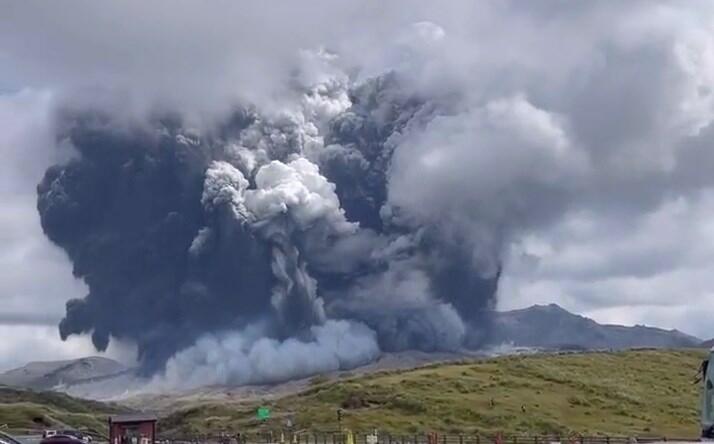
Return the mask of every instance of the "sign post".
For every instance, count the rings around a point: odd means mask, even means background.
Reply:
[[[257,418],[262,421],[267,421],[270,417],[270,410],[268,407],[262,406],[257,409]]]

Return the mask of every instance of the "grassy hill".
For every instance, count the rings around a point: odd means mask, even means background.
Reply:
[[[262,428],[279,430],[289,416],[298,429],[333,430],[337,428],[336,409],[344,408],[342,425],[358,432],[376,428],[394,433],[414,433],[432,430],[451,433],[489,433],[496,432],[532,434],[541,433],[567,433],[683,437],[698,437],[699,386],[691,383],[705,352],[698,350],[668,351],[649,350],[624,352],[502,357],[484,361],[437,365],[406,371],[394,371],[332,381],[316,378],[311,388],[301,393],[261,404],[272,407],[273,416]],[[162,420],[159,430],[173,435],[225,431],[251,431],[260,426],[255,418],[256,403],[201,404],[177,411]]]
[[[336,409],[343,409],[342,425],[356,431],[366,431],[375,428],[397,434],[436,431],[451,433],[492,433],[497,432],[530,434],[567,433],[683,437],[697,437],[698,431],[699,386],[691,383],[705,352],[700,350],[649,350],[610,353],[516,356],[479,361],[434,365],[411,370],[385,372],[330,381],[322,377],[315,378],[310,388],[300,393],[265,402],[208,403],[182,408],[161,419],[158,429],[162,435],[183,435],[224,431],[250,432],[260,429],[280,429],[290,417],[297,429],[328,431],[337,430]],[[22,390],[0,386],[0,426],[6,423],[11,432],[69,426],[106,433],[106,415],[127,411],[123,407],[78,399],[59,393]],[[262,425],[254,418],[257,405],[268,405],[272,411],[272,418]]]
[[[52,392],[41,392],[0,386],[0,426],[7,425],[8,430],[23,433],[33,430],[40,430],[46,428],[63,428],[67,426],[99,432],[106,435],[106,422],[108,414],[127,412],[125,408],[119,406],[74,398],[64,394]]]

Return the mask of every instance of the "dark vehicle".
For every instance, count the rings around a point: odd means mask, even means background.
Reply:
[[[77,438],[89,444],[92,440],[91,436],[76,430],[61,430],[56,433],[60,435],[72,436]]]
[[[50,437],[42,439],[39,444],[83,444],[86,443],[82,440],[73,436],[63,435],[55,435]]]
[[[80,432],[72,430],[62,430],[55,433],[40,440],[40,444],[87,444],[92,439],[85,435]]]

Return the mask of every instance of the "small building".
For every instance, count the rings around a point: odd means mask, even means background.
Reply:
[[[121,415],[114,415],[109,417],[109,430],[110,444],[154,444],[156,441],[156,427],[157,417],[149,414],[125,414]]]

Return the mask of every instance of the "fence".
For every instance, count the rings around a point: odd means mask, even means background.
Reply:
[[[189,437],[161,439],[159,443],[166,444],[556,444],[643,444],[665,441],[699,441],[699,438],[646,437],[606,436],[585,436],[574,434],[565,436],[551,435],[521,435],[487,434],[466,435],[429,433],[425,434],[419,434],[359,433],[344,432],[326,433],[311,433],[269,432],[268,433],[236,434],[223,433],[212,435],[200,435]]]

